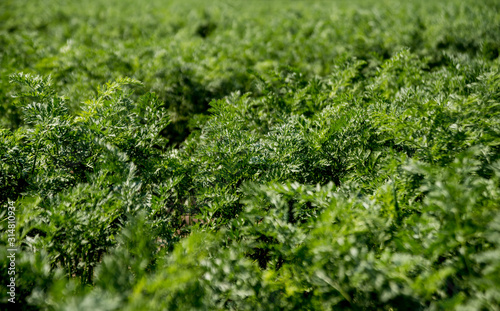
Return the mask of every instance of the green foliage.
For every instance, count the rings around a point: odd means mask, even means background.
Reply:
[[[7,283],[8,251],[8,204],[13,202],[16,210],[16,302],[29,310],[500,310],[500,118],[499,7],[496,1],[397,2],[273,2],[125,1],[90,1],[83,7],[75,2],[46,0],[37,2],[9,1],[0,2],[0,214],[0,283]],[[6,290],[1,292],[0,307],[10,307]]]

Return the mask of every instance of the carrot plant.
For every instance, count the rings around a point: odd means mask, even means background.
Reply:
[[[0,2],[0,192],[0,283],[9,284],[9,239],[16,239],[16,307],[26,310],[338,310],[499,310],[500,301],[500,126],[499,4],[495,1],[395,2],[320,3],[295,1],[288,3],[164,1],[89,1],[85,8],[76,3],[47,0],[38,2],[10,1]],[[7,291],[0,292],[1,308],[12,307]],[[8,219],[13,207],[17,216],[14,229]]]

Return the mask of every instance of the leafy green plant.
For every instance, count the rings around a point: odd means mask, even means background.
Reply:
[[[90,1],[83,7],[71,2],[43,1],[2,1],[0,9],[0,267],[7,272],[8,231],[14,232],[19,250],[16,263],[16,301],[26,310],[409,310],[498,310],[499,292],[500,81],[498,49],[499,5],[494,1],[405,2],[383,1],[321,3],[297,1],[286,3],[171,1]],[[12,203],[16,210],[16,228],[9,227],[7,208]],[[5,290],[0,295],[1,308],[10,308]]]

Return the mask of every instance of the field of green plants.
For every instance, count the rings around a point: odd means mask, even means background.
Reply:
[[[9,310],[391,310],[500,310],[500,1],[493,0],[395,1],[358,0],[354,1],[132,0],[1,0],[0,5],[0,310]]]

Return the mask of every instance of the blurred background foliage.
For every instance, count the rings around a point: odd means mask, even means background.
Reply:
[[[406,47],[419,57],[430,70],[436,70],[449,61],[443,52],[452,52],[471,57],[480,56],[490,60],[497,58],[500,50],[499,5],[497,1],[466,2],[454,1],[433,2],[361,1],[312,2],[296,1],[212,1],[208,2],[186,1],[106,1],[92,0],[82,3],[71,1],[5,1],[1,3],[0,35],[1,89],[1,121],[4,127],[16,128],[23,122],[10,96],[14,91],[7,78],[13,71],[53,76],[56,91],[68,96],[72,112],[78,111],[81,102],[96,94],[98,86],[121,77],[130,77],[144,82],[144,88],[135,92],[140,93],[152,91],[168,106],[172,122],[163,134],[169,138],[171,144],[182,142],[196,124],[188,122],[193,115],[206,113],[210,100],[222,98],[234,91],[258,93],[253,86],[254,72],[264,76],[268,71],[292,66],[308,77],[329,75],[335,72],[335,64],[341,59],[354,57],[365,62],[363,76],[372,75],[376,68],[402,48]]]

